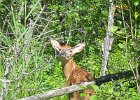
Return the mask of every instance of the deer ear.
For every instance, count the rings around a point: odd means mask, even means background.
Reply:
[[[60,45],[58,41],[51,39],[51,44],[52,46],[55,50],[59,51],[61,46]]]
[[[79,52],[84,49],[85,45],[85,43],[81,43],[79,44],[78,44],[72,48],[72,53],[74,54]]]

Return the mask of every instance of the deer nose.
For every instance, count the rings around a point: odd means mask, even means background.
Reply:
[[[60,52],[59,55],[63,57],[67,56],[66,55],[66,53],[64,52]]]

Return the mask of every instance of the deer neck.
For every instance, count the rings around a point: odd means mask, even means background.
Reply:
[[[64,74],[67,80],[68,80],[72,72],[77,66],[77,64],[72,60],[74,59],[71,59],[67,61],[63,61],[62,64]]]

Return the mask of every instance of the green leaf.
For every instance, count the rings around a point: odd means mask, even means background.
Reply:
[[[111,95],[113,92],[113,88],[109,88],[108,91]]]
[[[92,95],[90,98],[90,100],[99,100],[99,99],[96,95]]]
[[[135,12],[135,18],[136,20],[139,15],[139,13],[137,12]]]
[[[135,3],[134,1],[134,6],[138,6],[139,4],[139,2],[137,0]]]
[[[117,32],[118,26],[111,26],[109,29],[110,32],[114,33],[116,30]]]
[[[120,92],[114,92],[114,95],[118,97],[119,95],[120,97]]]
[[[86,88],[84,86],[80,86],[80,88],[84,90]]]
[[[94,91],[98,91],[99,89],[100,88],[96,85],[91,85],[94,90]]]
[[[117,45],[121,48],[125,48],[125,45],[120,43]]]
[[[84,93],[80,93],[81,98],[82,97],[87,95]]]

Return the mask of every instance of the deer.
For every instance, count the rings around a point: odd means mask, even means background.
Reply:
[[[51,44],[54,49],[58,52],[58,55],[60,59],[62,65],[62,69],[65,77],[66,79],[66,86],[70,86],[75,84],[79,84],[83,82],[94,81],[94,79],[92,75],[84,69],[80,67],[80,66],[76,64],[72,58],[73,55],[83,50],[85,46],[85,43],[80,43],[73,47],[70,47],[70,46],[66,44],[62,44],[57,41],[53,39],[51,39]],[[94,91],[93,89],[88,89],[81,91],[77,91],[69,94],[69,100],[89,100],[91,95],[93,95]],[[80,96],[80,94],[82,91],[85,95],[84,96]]]

